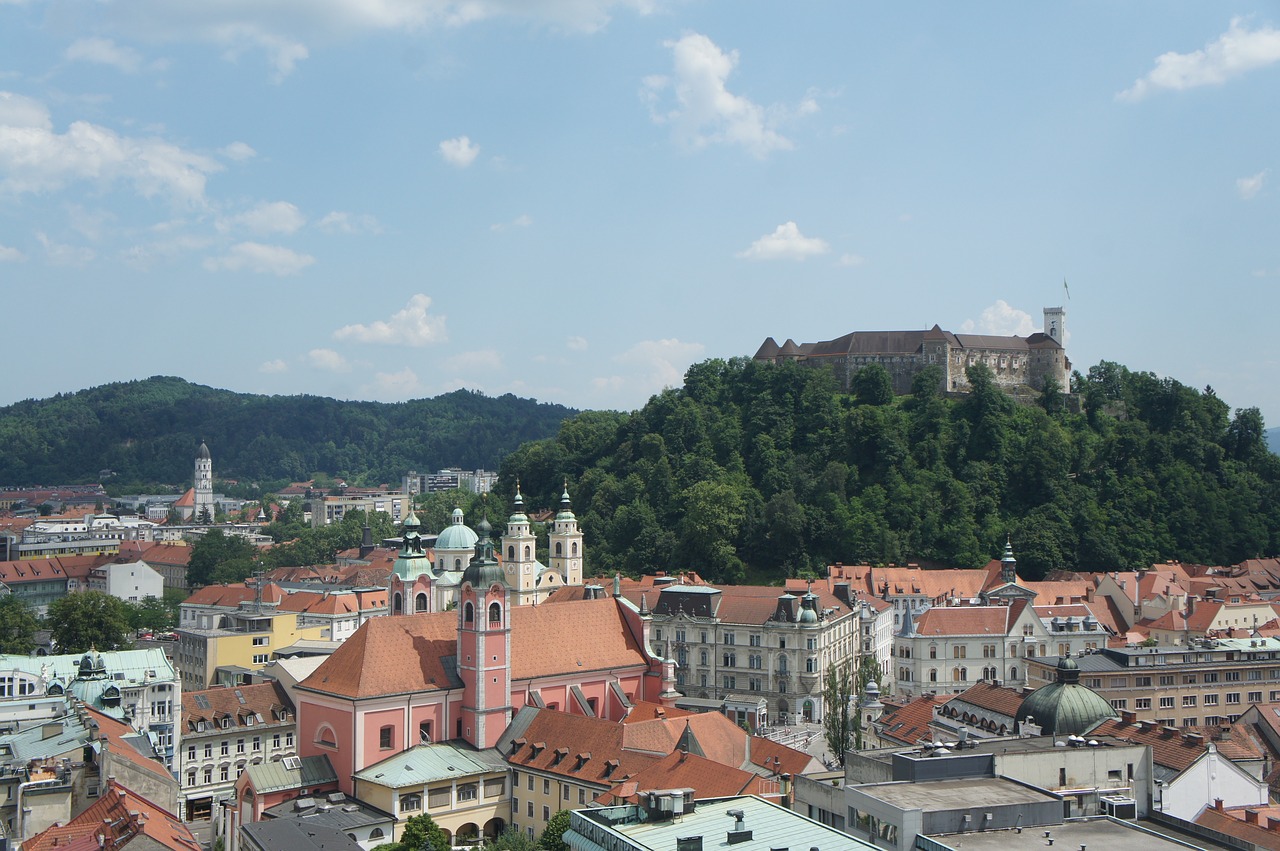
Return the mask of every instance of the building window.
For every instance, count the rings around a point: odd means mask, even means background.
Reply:
[[[379,745],[380,749],[391,749],[393,733],[394,728],[390,725],[386,726],[382,726],[379,731]]]
[[[220,744],[220,752],[222,756],[229,756],[229,741],[223,740]],[[209,746],[206,744],[206,752],[205,754],[206,758],[210,757]]]
[[[266,664],[269,660],[269,654],[253,654],[252,660],[253,664]]]
[[[252,643],[254,647],[267,646],[269,639],[267,636],[254,636]]]
[[[1135,708],[1138,710],[1147,710],[1151,709],[1151,698],[1137,698],[1135,701]]]
[[[1227,693],[1225,702],[1228,704],[1240,704],[1240,693]]]
[[[1206,694],[1203,698],[1203,706],[1216,706],[1219,702],[1219,696],[1216,694]]]
[[[220,767],[220,781],[224,781],[224,782],[229,780],[229,766],[225,764]]]
[[[252,750],[256,752],[261,750],[261,737],[255,736],[252,740]]]
[[[418,793],[410,793],[399,796],[399,809],[402,811],[416,811],[422,809],[422,796]]]
[[[1197,705],[1197,695],[1182,695],[1182,707],[1193,707]]]
[[[476,801],[478,794],[478,783],[467,783],[457,785],[457,801],[463,802]]]
[[[723,644],[731,646],[735,644],[735,634],[731,632],[724,633],[724,637]]]
[[[1174,698],[1171,696],[1163,696],[1159,698],[1159,709],[1171,709],[1174,705]],[[1228,696],[1228,702],[1230,702],[1230,696]]]
[[[953,658],[959,659],[966,658],[966,647],[963,645],[958,645],[953,647]]]

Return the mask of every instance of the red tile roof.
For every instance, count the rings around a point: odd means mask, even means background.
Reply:
[[[161,847],[178,851],[200,851],[201,847],[188,828],[173,815],[158,805],[109,779],[104,795],[65,825],[54,825],[23,843],[25,851],[48,851],[80,848],[113,851],[127,847],[137,837],[144,836]]]
[[[1015,719],[1024,696],[1021,691],[984,682],[978,682],[961,693],[949,699],[946,703],[961,702]]]
[[[716,762],[694,754],[677,751],[651,764],[597,797],[595,801],[611,805],[624,801],[634,803],[639,802],[641,792],[668,789],[694,789],[694,799],[733,797],[740,795],[755,795],[768,798],[780,796],[780,785],[778,781]]]
[[[292,716],[292,707],[288,697],[279,683],[273,681],[259,684],[217,688],[182,693],[182,718],[183,728],[186,733],[196,731],[198,721],[212,722],[223,717],[229,717],[234,727],[279,723],[272,713],[284,710]],[[261,721],[255,716],[253,725],[246,724],[246,716],[251,713],[261,717]]]
[[[936,708],[945,701],[935,695],[929,694],[917,698],[894,711],[885,713],[876,724],[880,738],[899,742],[903,744],[914,745],[923,740],[932,740],[933,736],[929,726],[934,720]]]
[[[956,636],[981,635],[1000,636],[1006,635],[1008,630],[1008,620],[1012,606],[958,606],[956,607],[934,607],[927,610],[916,619],[915,628],[917,633],[922,636]]]

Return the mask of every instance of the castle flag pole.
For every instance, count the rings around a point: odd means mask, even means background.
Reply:
[[[1067,300],[1070,301],[1070,295],[1069,290],[1066,279],[1064,277],[1064,291],[1066,295]]]

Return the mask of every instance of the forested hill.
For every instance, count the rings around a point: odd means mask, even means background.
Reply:
[[[502,463],[504,489],[519,475],[526,499],[535,505],[552,504],[568,471],[577,514],[587,535],[594,570],[695,569],[716,580],[769,579],[839,562],[928,562],[974,567],[998,557],[1009,534],[1024,577],[1054,569],[1132,569],[1170,559],[1219,565],[1280,552],[1280,459],[1266,448],[1258,409],[1232,410],[1212,393],[1105,362],[1073,380],[1073,414],[1057,393],[1034,405],[1017,405],[996,387],[984,367],[971,373],[974,392],[955,401],[936,395],[937,376],[917,381],[914,395],[894,399],[882,368],[863,369],[853,396],[837,393],[826,371],[739,359],[709,361],[690,368],[683,390],[668,390],[631,415],[587,411],[564,423],[557,437],[524,446]]]
[[[243,394],[198,385],[173,377],[154,377],[145,380],[110,384],[41,400],[28,400],[0,409],[0,484],[9,486],[94,482],[103,468],[115,471],[114,481],[190,483],[196,451],[202,439],[210,446],[216,479],[233,478],[257,481],[304,480],[317,471],[358,477],[364,483],[397,482],[409,468],[425,472],[445,466],[495,469],[503,456],[524,442],[553,435],[572,409],[508,395],[493,397],[461,390],[433,398],[394,404],[344,401],[312,396],[267,396]]]

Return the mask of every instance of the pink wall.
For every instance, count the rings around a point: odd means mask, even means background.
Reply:
[[[340,787],[347,792],[353,791],[351,775],[355,770],[354,763],[355,749],[351,737],[352,721],[350,708],[335,708],[307,702],[304,697],[300,697],[298,711],[299,726],[298,741],[298,752],[300,756],[327,755],[339,779]],[[325,724],[332,728],[337,744],[336,748],[325,747],[316,743],[317,731]]]

